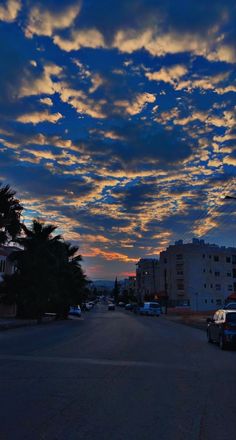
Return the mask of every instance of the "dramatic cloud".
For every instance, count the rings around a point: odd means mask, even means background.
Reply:
[[[175,85],[178,80],[187,73],[187,70],[185,66],[179,65],[175,65],[169,68],[163,68],[159,70],[161,71],[150,73],[146,73],[146,75],[149,80],[160,81],[161,81]]]
[[[71,26],[73,22],[79,13],[80,9],[80,4],[65,7],[58,11],[56,7],[52,10],[48,9],[47,5],[38,4],[30,9],[28,22],[25,33],[27,37],[31,37],[34,35],[51,36],[57,30],[61,29],[65,29]]]
[[[147,103],[151,103],[155,102],[156,98],[155,95],[148,93],[141,93],[143,94],[138,94],[135,98],[131,104],[128,100],[123,100],[115,101],[115,106],[119,107],[128,114],[130,115],[134,115],[139,114]]]
[[[95,29],[87,29],[79,31],[73,31],[69,39],[63,38],[56,34],[53,39],[54,43],[59,46],[63,50],[69,52],[74,50],[78,50],[83,47],[88,48],[101,48],[105,47],[105,42],[103,37],[101,33]]]
[[[47,122],[54,123],[54,124],[63,117],[59,112],[55,113],[49,113],[48,111],[44,111],[42,112],[34,112],[27,114],[22,115],[17,118],[17,122],[18,121],[25,124],[28,123],[36,124],[47,121]]]
[[[12,22],[16,19],[19,12],[21,8],[21,0],[6,0],[5,3],[5,5],[0,5],[0,21]]]
[[[231,0],[166,1],[156,0],[121,0],[112,4],[107,0],[94,1],[62,0],[29,0],[25,1],[9,0],[1,2],[0,9],[0,157],[0,180],[13,186],[25,207],[25,221],[29,224],[32,218],[38,217],[57,224],[66,238],[80,245],[89,275],[108,278],[135,271],[135,261],[142,257],[154,257],[171,242],[181,238],[189,240],[194,234],[223,245],[234,245],[232,231],[236,208],[224,202],[225,194],[235,194],[236,141],[235,124],[235,32],[235,2]]]

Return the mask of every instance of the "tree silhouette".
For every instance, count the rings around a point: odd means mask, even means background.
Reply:
[[[20,232],[21,229],[20,218],[23,208],[20,204],[19,200],[14,197],[16,192],[11,189],[9,185],[2,186],[0,185],[0,245],[4,244],[8,241],[14,241]]]
[[[119,286],[118,282],[117,277],[116,277],[113,290],[113,296],[116,304],[118,303],[119,297]]]
[[[78,248],[67,243],[63,239],[61,235],[52,236],[57,227],[53,225],[44,225],[44,223],[34,220],[31,229],[23,225],[24,236],[17,239],[16,242],[20,245],[22,249],[14,252],[9,257],[15,265],[17,269],[16,273],[10,276],[5,276],[1,290],[5,297],[5,302],[11,303],[16,301],[18,308],[18,315],[22,317],[32,317],[40,319],[45,312],[50,311],[54,311],[61,317],[65,317],[68,312],[69,306],[75,303],[80,303],[80,299],[87,281],[80,265],[81,260],[81,256],[77,254]]]

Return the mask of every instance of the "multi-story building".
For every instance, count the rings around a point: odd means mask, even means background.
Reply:
[[[226,247],[205,243],[204,240],[193,239],[191,243],[185,243],[181,240],[170,246],[160,254],[160,290],[164,291],[168,296],[170,305],[189,305],[194,310],[211,310],[224,304],[225,300],[232,292],[236,291],[236,248]]]
[[[120,294],[123,296],[128,296],[126,297],[131,298],[135,296],[136,290],[136,276],[129,276],[128,278],[124,279],[122,283],[121,284]]]
[[[144,258],[140,259],[136,265],[136,296],[139,301],[143,301],[149,298],[153,298],[157,296],[159,289],[158,278],[159,280],[159,259],[154,259]]]
[[[15,266],[14,265],[8,258],[8,257],[12,251],[18,250],[18,248],[10,246],[1,246],[0,249],[0,282],[4,281],[3,280],[3,275],[6,274],[13,274],[15,270]],[[10,305],[1,304],[1,296],[0,298],[0,316],[2,317],[6,317],[15,316],[16,312],[16,304]]]
[[[1,246],[0,249],[0,283],[3,279],[3,275],[6,274],[10,274],[14,273],[15,268],[13,263],[10,261],[9,261],[8,257],[13,251],[18,250],[18,248],[9,246]]]

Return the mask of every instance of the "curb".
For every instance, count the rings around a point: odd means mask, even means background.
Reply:
[[[0,323],[0,331],[4,331],[17,328],[29,326],[44,324],[50,323],[56,320],[55,319],[54,317],[52,318],[46,317],[44,318],[43,318],[41,322],[37,322],[39,321],[35,319],[24,321],[18,321],[18,320]]]

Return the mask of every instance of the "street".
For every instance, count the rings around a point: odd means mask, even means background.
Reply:
[[[232,440],[236,438],[236,350],[221,351],[218,346],[207,343],[205,332],[169,321],[164,317],[142,317],[123,310],[107,311],[107,307],[99,304],[90,313],[84,313],[82,319],[3,331],[0,334],[0,440],[7,440],[144,440]]]

